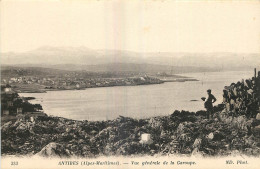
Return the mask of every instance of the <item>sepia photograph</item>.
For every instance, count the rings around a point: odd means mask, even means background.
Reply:
[[[98,168],[189,168],[193,169],[206,168],[246,168],[255,169],[259,167],[260,147],[260,0],[243,1],[188,0],[184,1],[156,0],[152,1],[142,0],[50,0],[1,0],[0,5],[0,52],[1,74],[1,168],[9,169]]]

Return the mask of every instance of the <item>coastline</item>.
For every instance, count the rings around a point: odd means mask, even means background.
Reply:
[[[100,121],[74,120],[42,114],[29,119],[25,116],[21,116],[18,120],[5,123],[1,126],[2,138],[2,155],[29,156],[54,157],[78,158],[82,157],[93,158],[104,156],[136,156],[140,155],[155,156],[184,155],[188,157],[193,156],[212,157],[219,156],[226,157],[234,154],[241,154],[256,157],[260,157],[260,147],[259,143],[260,133],[260,117],[257,113],[257,117],[253,114],[240,114],[244,111],[234,115],[234,112],[228,107],[229,101],[224,104],[220,104],[214,107],[214,114],[212,119],[206,119],[206,111],[202,110],[196,112],[182,111],[175,110],[171,115],[161,116],[139,119],[120,116],[113,120]],[[246,83],[249,84],[249,91],[254,93],[256,90],[247,79]],[[230,92],[235,89],[235,85],[231,84]],[[260,110],[256,109],[254,111],[258,112]]]
[[[91,88],[98,88],[109,87],[126,86],[134,86],[147,85],[151,85],[160,84],[168,82],[178,82],[195,81],[199,81],[199,80],[192,78],[181,78],[179,79],[160,79],[160,81],[155,83],[151,83],[135,84],[131,84],[117,85],[113,85],[97,86],[86,87],[76,88],[67,88],[69,89],[63,88],[47,89],[46,88],[39,90],[31,89],[33,90],[27,89],[28,90],[20,89],[16,89],[14,90],[18,93],[45,93],[49,91],[57,91],[74,90],[85,90]]]

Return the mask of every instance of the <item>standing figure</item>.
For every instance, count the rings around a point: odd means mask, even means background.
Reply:
[[[210,119],[212,118],[213,114],[213,103],[216,102],[217,99],[216,99],[214,95],[211,94],[211,89],[208,89],[207,92],[208,96],[205,102],[205,104],[204,104],[207,111],[207,118]]]

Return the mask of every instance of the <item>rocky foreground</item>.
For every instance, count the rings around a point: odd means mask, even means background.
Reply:
[[[20,120],[6,123],[2,126],[2,155],[32,155],[68,157],[72,156],[81,157],[94,157],[106,155],[138,155],[142,154],[149,155],[154,155],[185,154],[189,155],[194,154],[215,156],[217,155],[226,156],[235,152],[251,156],[260,156],[260,120],[254,119],[248,119],[244,116],[235,117],[233,118],[224,113],[216,113],[213,120],[205,119],[201,114],[206,113],[202,111],[195,113],[183,111],[175,111],[172,115],[168,116],[137,120],[132,118],[120,117],[114,120],[110,121],[95,122],[71,120],[57,117],[40,117],[33,122]],[[143,133],[147,133],[151,134],[151,143],[142,143],[140,138]]]
[[[195,112],[177,111],[168,116],[153,117],[146,119],[136,119],[125,117],[120,117],[114,120],[106,121],[77,121],[58,117],[44,116],[40,116],[32,120],[21,118],[14,122],[10,121],[2,125],[1,129],[2,139],[1,149],[2,155],[38,155],[46,157],[52,156],[59,157],[87,157],[110,156],[125,155],[123,156],[138,155],[178,155],[183,154],[188,156],[192,155],[205,156],[226,156],[234,154],[242,154],[250,156],[260,156],[260,119],[259,106],[260,76],[257,78],[246,82],[234,84],[224,93],[223,98],[225,103],[214,108],[215,112],[211,120],[205,118],[206,112],[202,111]]]

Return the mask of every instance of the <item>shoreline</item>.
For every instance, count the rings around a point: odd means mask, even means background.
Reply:
[[[182,79],[173,79],[161,80],[160,78],[161,82],[159,83],[154,83],[138,84],[122,85],[117,85],[105,86],[101,86],[87,87],[76,89],[78,88],[64,89],[46,89],[35,91],[37,90],[30,91],[26,90],[20,91],[22,90],[16,90],[18,89],[14,90],[18,93],[45,93],[49,91],[58,91],[75,90],[84,90],[94,88],[99,88],[112,87],[129,86],[135,86],[152,85],[157,85],[169,82],[181,82],[196,81],[200,81],[194,78],[184,78]]]
[[[80,121],[54,116],[49,116],[43,113],[36,115],[33,113],[19,116],[18,120],[10,121],[5,123],[1,126],[2,144],[1,155],[28,156],[54,157],[63,158],[83,158],[91,158],[115,156],[160,156],[181,155],[205,157],[229,156],[234,154],[256,157],[260,157],[260,146],[259,142],[260,136],[260,115],[258,107],[248,105],[244,100],[241,108],[237,109],[229,105],[233,103],[232,98],[235,97],[242,98],[257,94],[260,86],[254,86],[254,84],[260,82],[260,76],[256,79],[252,80],[250,79],[243,82],[232,83],[228,91],[232,97],[229,98],[229,95],[223,95],[224,103],[214,106],[212,119],[206,118],[207,112],[204,110],[193,112],[181,110],[175,110],[172,114],[139,119],[121,116],[113,120],[91,121],[84,120]],[[238,94],[237,87],[242,87],[240,91],[249,91]],[[250,97],[252,102],[258,104],[254,97]]]

